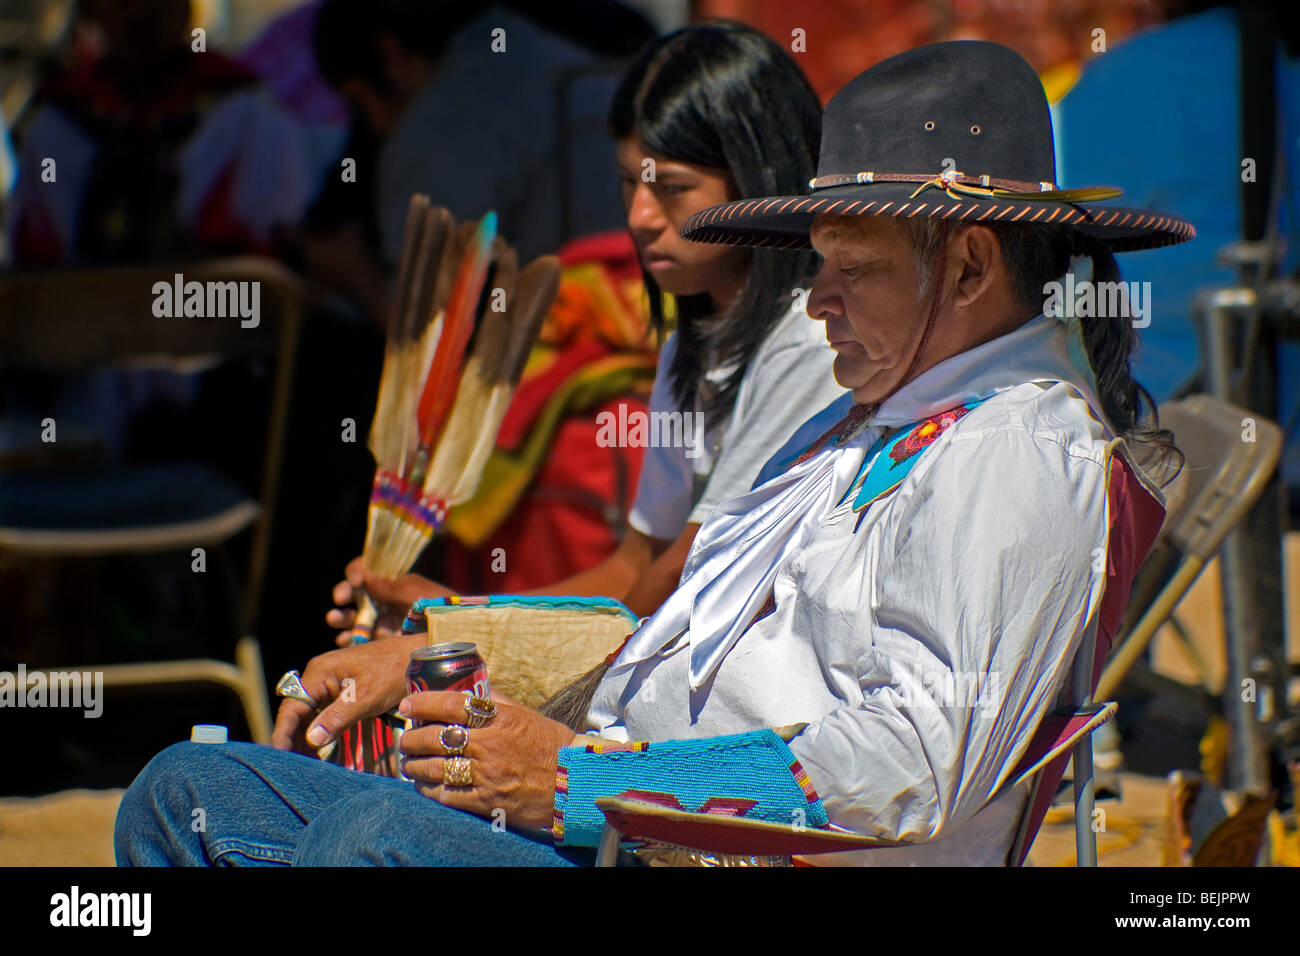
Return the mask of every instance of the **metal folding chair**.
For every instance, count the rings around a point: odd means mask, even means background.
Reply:
[[[1097,692],[1103,698],[1113,695],[1159,630],[1234,529],[1254,507],[1277,466],[1282,446],[1281,430],[1272,421],[1202,393],[1160,407],[1161,424],[1172,431],[1186,461],[1178,480],[1184,483],[1176,505],[1169,510],[1158,548],[1143,570],[1136,595],[1145,609],[1117,646],[1102,673]]]
[[[259,643],[249,632],[258,608],[268,552],[271,517],[276,495],[299,321],[297,281],[272,260],[244,257],[190,264],[183,268],[139,267],[23,274],[0,279],[0,361],[4,366],[74,374],[99,366],[139,363],[177,367],[201,358],[274,357],[275,369],[258,501],[251,500],[222,477],[200,466],[138,468],[123,474],[69,475],[47,478],[39,471],[0,471],[10,499],[0,531],[0,551],[49,556],[104,556],[135,552],[169,552],[222,544],[248,528],[253,529],[248,572],[239,609],[235,664],[211,659],[159,661],[72,669],[102,672],[105,687],[208,682],[227,687],[239,696],[254,740],[269,743],[272,724]],[[187,282],[260,282],[259,324],[244,328],[239,315],[222,318],[155,317],[152,290],[156,281],[171,284],[178,270]],[[58,480],[100,506],[66,520],[50,521],[39,507],[24,508],[23,495],[49,498],[46,482]],[[150,510],[150,494],[168,490],[152,520],[126,524],[104,502],[110,493],[124,495],[123,512],[133,515]],[[49,681],[49,671],[27,670],[29,686],[40,673]]]

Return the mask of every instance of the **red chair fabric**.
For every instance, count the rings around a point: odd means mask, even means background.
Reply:
[[[1112,455],[1109,488],[1109,509],[1110,523],[1107,562],[1107,580],[1101,606],[1091,685],[1095,689],[1126,609],[1133,580],[1155,542],[1164,519],[1164,506],[1135,475],[1131,466],[1120,455]],[[1063,753],[1043,768],[1031,807],[1027,834],[1015,864],[1022,865],[1055,795],[1069,760],[1069,753]],[[1031,744],[1032,750],[1049,725],[1046,721]]]

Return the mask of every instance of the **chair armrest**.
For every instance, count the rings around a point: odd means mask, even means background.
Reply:
[[[880,840],[833,827],[797,829],[789,825],[715,813],[692,812],[622,795],[595,800],[608,825],[627,838],[652,840],[705,852],[743,856],[795,856],[901,846],[907,844]],[[1116,716],[1117,703],[1107,702],[1060,710],[1048,715],[1040,725],[1023,757],[999,793],[1020,786],[1050,762],[1068,751],[1089,733]]]
[[[895,842],[882,841],[836,828],[795,828],[789,825],[714,813],[691,812],[641,800],[620,796],[596,799],[596,805],[603,813],[608,824],[628,838],[648,839],[712,853],[746,856],[781,856],[826,853],[903,845]]]
[[[1045,717],[1030,742],[1025,754],[1017,765],[1010,779],[998,792],[1014,788],[1028,781],[1040,770],[1058,757],[1068,752],[1084,737],[1114,717],[1119,706],[1114,701],[1058,709]]]

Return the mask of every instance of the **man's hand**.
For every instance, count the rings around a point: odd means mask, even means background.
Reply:
[[[427,634],[401,636],[319,655],[309,662],[301,677],[303,687],[323,708],[318,715],[307,703],[291,699],[282,700],[272,738],[272,745],[279,749],[312,754],[358,720],[388,712],[407,695],[406,669],[411,651],[426,644]]]
[[[404,617],[411,604],[422,598],[447,597],[455,593],[439,584],[415,574],[407,574],[393,581],[368,573],[360,556],[347,564],[344,581],[339,582],[333,589],[332,596],[337,608],[327,613],[326,620],[329,626],[340,629],[335,641],[338,646],[347,648],[351,643],[350,632],[356,621],[356,609],[349,606],[356,600],[358,591],[364,589],[380,607],[381,612],[372,630],[371,639],[376,640],[393,636],[399,632]]]
[[[448,787],[442,782],[447,752],[440,740],[440,731],[449,724],[465,724],[465,695],[456,691],[417,693],[405,699],[398,709],[404,716],[427,723],[402,735],[399,748],[407,755],[402,771],[414,780],[418,792],[448,806],[492,819],[496,810],[505,811],[504,824],[517,829],[544,829],[553,823],[554,797],[558,750],[574,743],[573,730],[528,708],[496,699],[497,715],[485,727],[468,728],[468,742],[463,754],[472,763],[473,787]]]

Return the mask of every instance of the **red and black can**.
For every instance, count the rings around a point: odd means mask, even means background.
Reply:
[[[417,649],[411,653],[407,673],[408,691],[413,694],[424,691],[444,691],[455,690],[487,698],[491,695],[486,666],[474,643],[441,643]]]

